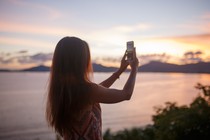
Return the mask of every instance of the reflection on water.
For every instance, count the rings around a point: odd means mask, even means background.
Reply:
[[[156,106],[163,106],[165,102],[169,101],[172,102],[176,102],[180,105],[189,104],[197,95],[198,91],[194,87],[198,81],[199,82],[205,84],[210,84],[210,75],[206,74],[192,74],[170,73],[139,73],[137,77],[137,81],[133,95],[130,101],[125,101],[121,103],[110,105],[102,104],[103,116],[103,127],[105,131],[108,128],[110,128],[113,130],[117,130],[125,128],[128,128],[136,126],[143,126],[147,124],[152,123],[151,116],[155,113],[154,108]],[[128,76],[127,73],[123,76],[112,86],[118,88],[122,88]],[[100,74],[96,74],[96,77],[100,77]]]
[[[170,73],[139,73],[137,76],[137,80],[133,96],[130,101],[126,101],[116,104],[102,104],[103,131],[110,127],[113,131],[136,126],[143,126],[151,122],[151,115],[155,113],[153,107],[163,105],[166,101],[177,102],[179,105],[188,104],[196,97],[198,92],[194,87],[197,82],[208,84],[210,83],[210,74],[192,74]],[[48,77],[49,73],[0,73],[0,125],[0,139],[47,139],[51,139],[55,138],[51,130],[47,128],[46,122],[44,116],[45,103]],[[116,83],[111,87],[121,89],[128,77],[128,73],[124,73]],[[94,73],[94,80],[96,83],[100,82],[112,74],[110,73]]]

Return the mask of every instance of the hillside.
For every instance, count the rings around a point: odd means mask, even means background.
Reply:
[[[100,64],[97,64],[93,63],[93,70],[96,72],[112,72],[117,70],[117,68],[115,67],[106,67]],[[23,71],[33,71],[31,72],[35,71],[39,72],[50,71],[50,67],[45,66],[41,65],[39,66],[38,66],[26,69],[20,70]]]
[[[50,71],[50,67],[44,66],[45,65],[42,65],[38,66],[26,69],[22,70],[23,71],[34,71],[41,72],[46,71]]]
[[[150,63],[140,66],[138,69],[139,72],[170,72],[187,73],[210,73],[210,62],[202,62],[194,64],[189,64],[181,65],[166,63],[155,61],[151,61]],[[107,67],[100,64],[97,64],[93,63],[93,68],[94,72],[113,72],[117,70],[119,68],[113,67]],[[19,72],[23,71],[34,72],[45,72],[50,71],[50,68],[46,66],[41,65],[39,66],[38,66],[26,69],[20,70]],[[12,70],[2,69],[0,72],[13,72]]]
[[[210,62],[203,62],[192,64],[179,65],[175,64],[165,63],[155,61],[151,61],[150,63],[143,65],[139,67],[138,71],[143,72],[171,72],[188,73],[210,73]]]

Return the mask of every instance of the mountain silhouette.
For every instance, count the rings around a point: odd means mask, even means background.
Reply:
[[[42,70],[42,72],[46,71],[50,71],[50,67],[44,66],[45,65],[40,65],[38,66],[26,69],[21,70],[24,71],[36,71],[41,72]]]
[[[150,63],[143,65],[138,68],[138,71],[143,72],[171,72],[188,73],[210,73],[210,62],[201,62],[193,64],[187,64],[181,65],[166,63],[161,62],[157,61],[151,61]]]
[[[152,61],[147,64],[140,66],[138,69],[139,72],[170,72],[187,73],[210,73],[210,62],[201,62],[193,64],[189,64],[179,65],[175,64],[167,63],[156,61]],[[93,63],[93,68],[94,72],[113,72],[117,70],[119,68],[115,67],[107,67],[100,64]],[[44,66],[45,65],[42,65],[22,70],[19,70],[19,72],[23,71],[34,72],[46,72],[50,71],[50,67]],[[13,72],[12,70],[2,69],[0,72]]]
[[[107,67],[100,64],[93,63],[92,67],[93,65],[93,71],[96,72],[113,72],[117,70],[119,68],[115,67]]]

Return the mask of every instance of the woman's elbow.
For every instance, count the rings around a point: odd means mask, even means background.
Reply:
[[[125,100],[130,100],[132,96],[132,93],[127,92],[125,96]]]

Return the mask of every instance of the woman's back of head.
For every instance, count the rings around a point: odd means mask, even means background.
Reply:
[[[53,58],[52,67],[52,73],[55,74],[59,74],[64,76],[66,75],[70,75],[78,79],[86,78],[86,80],[87,80],[89,72],[91,71],[90,67],[91,67],[90,53],[88,45],[86,42],[78,38],[74,37],[64,37],[64,38],[60,40],[56,46]]]
[[[62,135],[63,131],[66,131],[71,125],[73,117],[86,105],[90,102],[88,97],[90,78],[89,80],[89,75],[92,71],[91,59],[88,44],[84,41],[78,38],[74,37],[63,37],[57,44],[54,53],[52,62],[50,79],[47,103],[46,117],[49,124],[54,127],[56,131]]]

